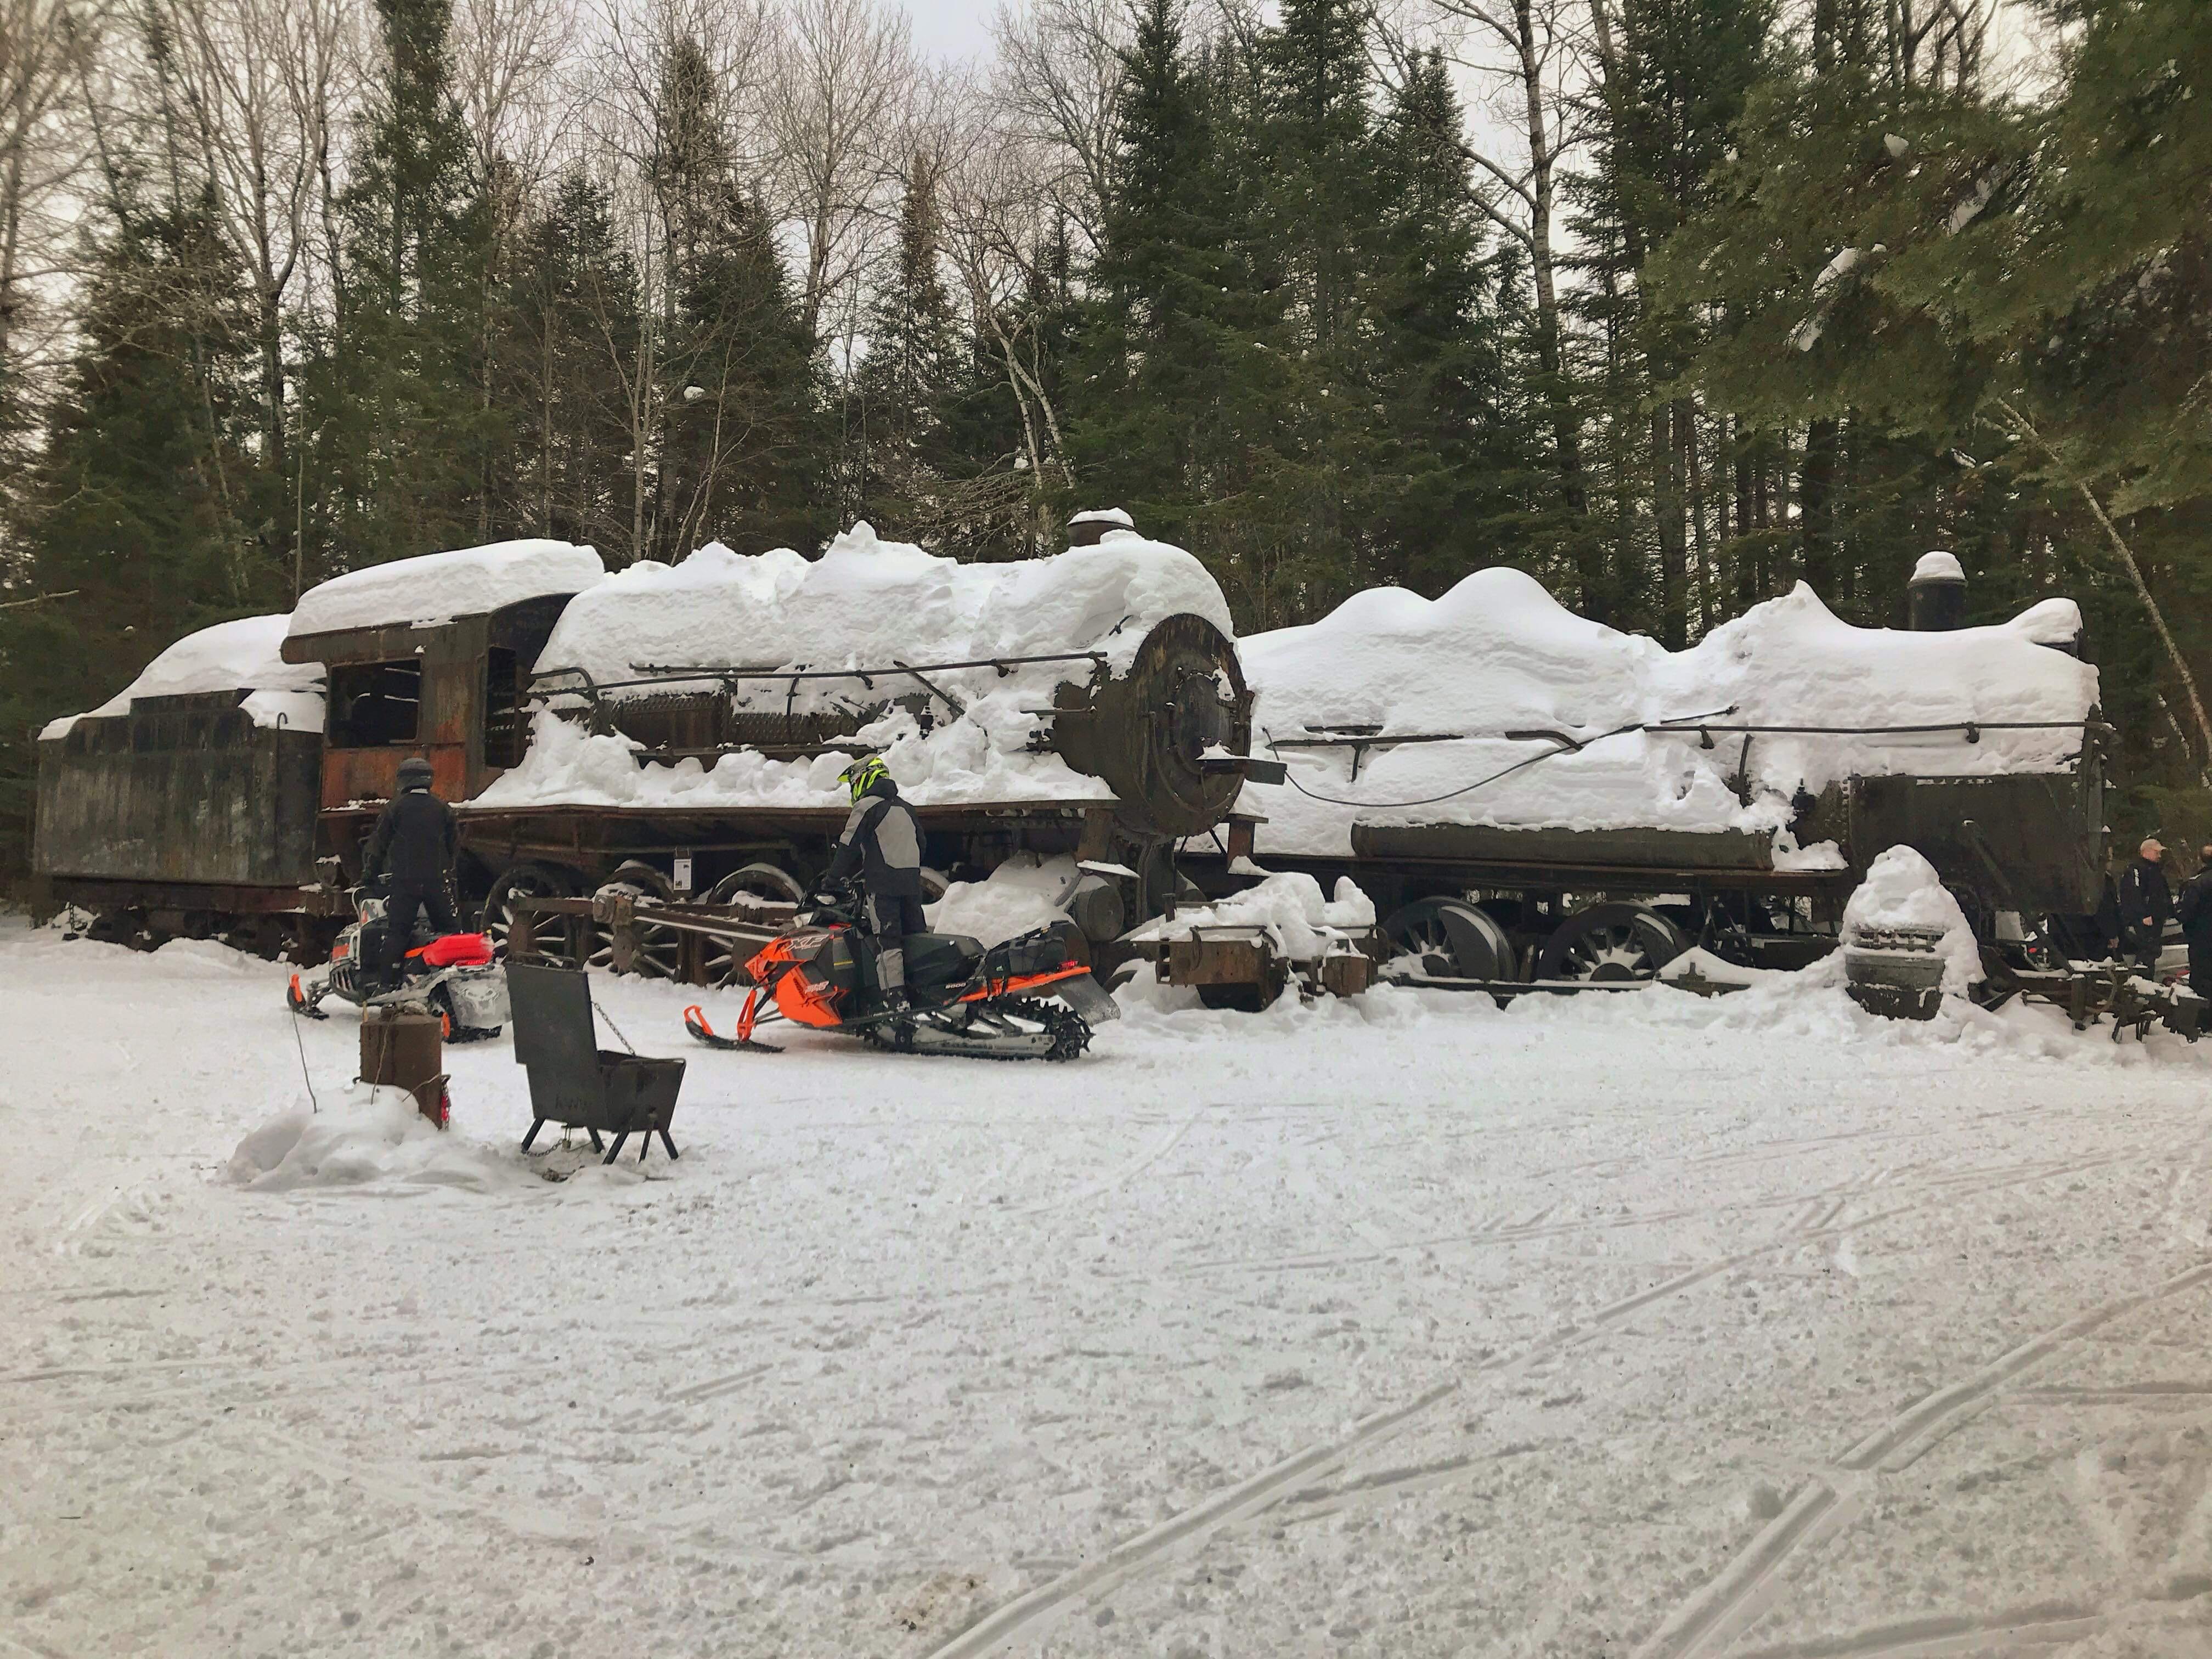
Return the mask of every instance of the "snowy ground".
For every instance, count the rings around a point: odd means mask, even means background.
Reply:
[[[454,1053],[455,1130],[373,1146],[374,1109],[349,1102],[351,1017],[301,1030],[323,1109],[318,1183],[246,1191],[227,1172],[240,1140],[303,1095],[278,969],[191,945],[144,957],[0,927],[0,1652],[10,1656],[1334,1655],[2201,1656],[2212,1647],[2212,1048],[2075,1038],[2047,1011],[1885,1026],[1818,986],[1703,1002],[1669,990],[1515,1007],[1383,992],[1357,1006],[1252,1018],[1137,1010],[1070,1068],[887,1057],[819,1042],[774,1056],[693,1053],[672,1164],[520,1159],[524,1085],[503,1044]],[[682,1053],[677,992],[621,983],[602,1000],[641,1047]]]

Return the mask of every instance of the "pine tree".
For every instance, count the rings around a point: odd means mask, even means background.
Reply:
[[[1092,298],[1079,331],[1069,441],[1090,505],[1120,503],[1150,532],[1185,543],[1211,564],[1243,617],[1263,615],[1274,542],[1263,510],[1263,489],[1282,408],[1285,364],[1261,344],[1283,306],[1280,288],[1266,268],[1267,240],[1251,210],[1255,194],[1243,139],[1259,118],[1247,64],[1227,46],[1195,56],[1187,53],[1177,0],[1146,0],[1124,63],[1121,131],[1105,206],[1101,250],[1090,274]]]
[[[1268,231],[1284,262],[1287,301],[1265,343],[1291,368],[1286,436],[1270,475],[1270,506],[1284,549],[1268,609],[1289,620],[1315,616],[1382,573],[1376,534],[1383,438],[1376,418],[1376,276],[1386,256],[1384,159],[1370,107],[1372,81],[1364,33],[1366,8],[1357,0],[1286,0],[1280,26],[1262,40],[1261,66],[1269,112],[1259,136],[1273,178],[1263,197]]]
[[[10,498],[8,526],[23,586],[33,593],[74,596],[0,613],[0,857],[20,867],[27,848],[39,727],[50,718],[96,705],[182,632],[233,617],[281,607],[286,589],[239,516],[253,462],[246,441],[252,428],[253,328],[243,275],[202,201],[155,210],[125,198],[120,219],[99,242],[79,317],[81,340],[48,411],[46,448]]]
[[[664,72],[655,196],[663,231],[665,271],[659,329],[659,425],[650,556],[672,561],[717,537],[762,546],[806,544],[820,527],[813,506],[815,450],[821,434],[814,346],[794,303],[768,210],[738,171],[712,67],[696,42],[679,41]]]
[[[856,378],[857,423],[861,435],[860,512],[881,527],[902,527],[901,533],[921,533],[920,525],[936,526],[945,484],[962,471],[947,428],[947,416],[963,371],[954,308],[944,280],[937,197],[939,162],[933,155],[919,149],[908,158],[901,203],[896,246],[891,272],[867,315],[867,354]]]
[[[383,52],[350,183],[339,205],[344,238],[333,317],[301,383],[327,523],[326,558],[338,568],[417,554],[477,539],[488,530],[489,497],[507,447],[504,413],[489,399],[487,301],[492,291],[493,213],[486,181],[475,177],[446,58],[451,0],[376,0]]]
[[[1500,267],[1484,257],[1480,220],[1459,143],[1463,117],[1442,54],[1432,52],[1409,64],[1384,127],[1381,179],[1389,211],[1372,283],[1376,330],[1375,390],[1383,411],[1376,456],[1376,576],[1427,592],[1437,593],[1496,552],[1502,538],[1520,532],[1530,496],[1533,434],[1508,398]]]
[[[523,228],[502,310],[507,325],[495,360],[501,397],[511,412],[517,445],[512,494],[501,505],[501,522],[541,535],[593,544],[619,560],[629,549],[636,471],[626,463],[631,433],[629,375],[637,362],[642,323],[635,263],[617,239],[606,191],[579,171],[562,176],[543,216]]]
[[[1600,281],[1584,315],[1609,335],[1605,402],[1614,458],[1609,479],[1617,534],[1605,610],[1621,621],[1655,626],[1664,643],[1679,649],[1690,635],[1692,543],[1705,530],[1692,499],[1703,469],[1698,410],[1675,386],[1700,321],[1692,308],[1655,300],[1643,277],[1646,263],[1686,219],[1699,211],[1748,89],[1760,77],[1774,18],[1773,0],[1626,0],[1596,8],[1601,73],[1595,166],[1574,188],[1585,210],[1577,223]],[[1699,586],[1710,586],[1711,571],[1699,559]]]

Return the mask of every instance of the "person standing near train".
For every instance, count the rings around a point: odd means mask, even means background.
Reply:
[[[2172,893],[2162,864],[2165,850],[2161,842],[2154,836],[2142,842],[2137,857],[2119,877],[2118,908],[2127,952],[2139,974],[2154,979],[2166,923],[2173,913]]]
[[[388,872],[382,960],[378,965],[385,989],[397,985],[418,915],[426,914],[441,935],[459,931],[447,884],[458,848],[457,822],[449,805],[432,792],[433,769],[428,759],[416,755],[400,763],[397,793],[380,814],[364,849],[362,880],[366,886]]]
[[[2197,872],[2185,883],[2179,896],[2176,911],[2189,951],[2190,987],[2200,996],[2212,1001],[2212,843],[2202,848],[2203,861]]]

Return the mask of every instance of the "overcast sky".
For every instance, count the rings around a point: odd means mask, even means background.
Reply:
[[[996,9],[996,0],[906,0],[916,47],[941,61],[985,55],[989,47],[989,20]]]

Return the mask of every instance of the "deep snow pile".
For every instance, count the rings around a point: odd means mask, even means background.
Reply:
[[[64,736],[77,719],[127,714],[135,698],[200,694],[242,690],[249,693],[241,704],[256,725],[319,730],[324,720],[324,668],[319,663],[285,663],[279,653],[290,619],[278,615],[236,619],[190,634],[166,648],[121,692],[85,714],[63,717],[48,723],[40,732],[41,739]]]
[[[988,946],[1066,919],[1063,906],[1082,876],[1075,860],[1066,854],[1042,860],[1032,853],[1022,853],[994,868],[982,882],[950,884],[942,899],[925,908],[930,931],[967,935]]]
[[[1244,638],[1239,651],[1256,696],[1255,746],[1309,737],[1311,728],[1374,727],[1384,735],[1448,735],[1455,740],[1369,750],[1352,782],[1349,750],[1279,749],[1298,788],[1254,788],[1245,804],[1269,818],[1258,830],[1259,854],[1343,854],[1354,823],[1779,832],[1792,817],[1791,798],[1856,774],[1977,775],[2061,769],[2072,763],[2098,695],[2097,671],[2045,643],[2079,632],[2079,610],[2069,600],[2046,600],[2004,625],[1933,634],[1859,629],[1834,617],[1807,586],[1756,606],[1680,653],[1572,615],[1528,574],[1502,567],[1474,573],[1435,602],[1396,588],[1362,592],[1317,623]],[[1757,735],[1746,755],[1740,735],[1715,734],[1715,748],[1702,749],[1692,716],[1736,726],[1887,727],[1965,722],[2053,722],[2055,729],[1905,735]],[[1504,733],[1554,729],[1591,746],[1480,781],[1555,745]],[[1779,837],[1778,862],[1835,867],[1832,848],[1796,849]],[[1745,805],[1729,782],[1740,763],[1747,767],[1752,800]],[[1668,720],[1690,722],[1675,732],[1614,730]]]
[[[1869,866],[1865,878],[1846,902],[1840,933],[1847,946],[1858,936],[1899,930],[1934,931],[1942,935],[1937,949],[1944,962],[1942,988],[1946,995],[1964,996],[1984,977],[1978,947],[1961,907],[1924,856],[1911,847],[1899,845],[1886,849]]]
[[[1266,933],[1280,955],[1293,961],[1307,962],[1335,948],[1347,947],[1352,933],[1373,928],[1377,918],[1373,901],[1348,877],[1338,878],[1333,896],[1325,896],[1317,880],[1300,872],[1269,874],[1248,889],[1206,905],[1179,907],[1174,917],[1153,920],[1127,935],[1134,942],[1191,938],[1199,927],[1258,927]]]
[[[357,1083],[321,1106],[292,1107],[255,1127],[236,1146],[224,1171],[233,1183],[264,1193],[399,1181],[483,1191],[524,1178],[511,1160],[498,1158],[491,1150],[441,1132],[421,1115],[407,1091]]]
[[[804,714],[871,708],[925,690],[893,665],[911,665],[965,707],[961,717],[931,696],[931,731],[896,707],[862,728],[858,737],[884,752],[905,795],[922,805],[1000,799],[1083,801],[1107,798],[1100,781],[1074,773],[1056,756],[1030,753],[1027,744],[1059,681],[1088,682],[1092,665],[1080,660],[1030,665],[1003,676],[992,667],[937,670],[932,665],[997,658],[1098,652],[1112,670],[1125,668],[1152,627],[1172,614],[1194,612],[1227,633],[1231,620],[1218,584],[1190,553],[1120,530],[1098,544],[1037,561],[969,564],[881,538],[864,522],[835,539],[817,561],[785,548],[749,557],[714,543],[673,567],[645,561],[580,595],[567,609],[536,665],[540,676],[580,670],[599,684],[634,679],[648,665],[871,671],[861,678],[740,681],[732,695],[738,710]],[[839,755],[781,763],[749,751],[722,757],[715,765],[639,766],[629,739],[568,732],[541,718],[528,757],[477,799],[483,808],[551,805],[832,806],[844,804]],[[654,684],[652,692],[714,690],[717,681],[672,679]]]
[[[605,568],[595,549],[550,539],[531,538],[426,555],[355,570],[318,585],[302,595],[290,619],[289,634],[297,636],[356,628],[441,622],[461,617],[482,615],[530,599],[579,592],[605,579]]]

